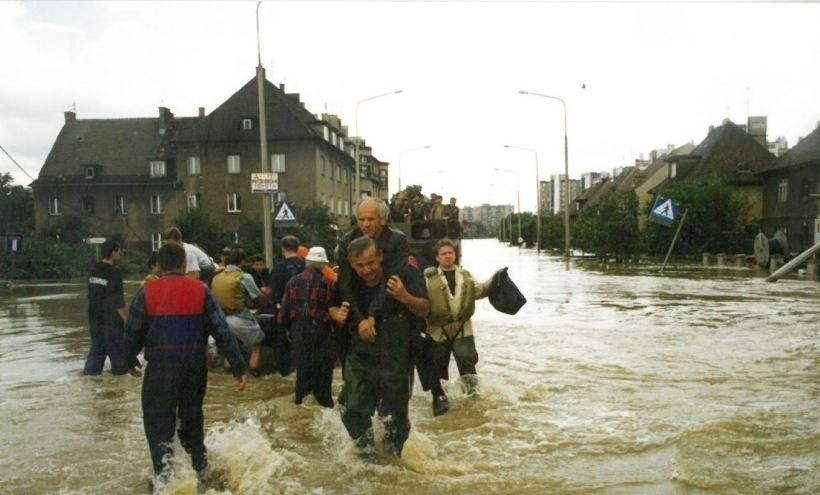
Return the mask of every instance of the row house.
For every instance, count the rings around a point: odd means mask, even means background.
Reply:
[[[780,157],[774,165],[758,174],[763,181],[763,214],[761,220],[761,231],[771,238],[778,229],[784,230],[791,251],[799,253],[812,246],[820,236],[820,122],[814,131],[800,141],[786,153]]]
[[[169,109],[161,107],[158,118],[113,119],[77,119],[73,112],[66,112],[65,122],[37,178],[32,184],[35,202],[35,223],[39,229],[67,214],[82,216],[94,236],[120,238],[126,244],[157,248],[161,241],[161,232],[185,212],[200,208],[220,224],[226,232],[235,231],[245,222],[263,221],[262,194],[251,194],[251,174],[261,171],[257,81],[255,77],[209,114],[200,108],[197,117],[176,117]],[[273,208],[286,200],[298,208],[315,204],[326,204],[340,229],[349,227],[354,203],[355,149],[338,117],[326,114],[315,116],[307,110],[297,94],[290,94],[266,80],[264,86],[266,110],[266,134],[270,168],[278,174],[279,192],[273,196]],[[384,168],[385,183],[388,164],[373,159]]]

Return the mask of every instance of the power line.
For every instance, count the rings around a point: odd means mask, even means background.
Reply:
[[[1,149],[21,171],[33,181],[35,180],[4,148],[0,144],[0,151]]]

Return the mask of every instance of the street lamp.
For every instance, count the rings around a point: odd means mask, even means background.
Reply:
[[[570,257],[570,236],[569,211],[571,202],[570,195],[570,185],[568,169],[568,148],[567,125],[567,114],[565,101],[560,97],[522,90],[519,90],[519,94],[532,95],[559,101],[562,105],[563,110],[564,132],[564,147],[565,181],[566,198],[564,215],[565,253],[565,257]]]
[[[368,97],[360,100],[356,103],[355,110],[355,128],[356,140],[354,141],[355,167],[355,201],[358,202],[360,198],[360,174],[361,176],[360,167],[359,149],[361,138],[359,135],[358,119],[359,111],[359,105],[364,102],[391,95],[402,93],[402,90],[396,90]]]
[[[516,192],[517,196],[518,218],[518,238],[521,238],[521,217],[520,194],[520,176],[518,171],[511,170],[502,168],[494,168],[493,170],[507,173],[511,173],[516,175]],[[512,227],[510,225],[510,233],[512,234]],[[510,234],[511,240],[512,242],[512,236]],[[520,243],[516,242],[517,246]]]
[[[402,191],[401,182],[401,165],[404,154],[415,151],[421,150],[428,149],[432,148],[432,145],[427,145],[423,146],[407,149],[401,151],[399,155],[398,166],[398,191]]]
[[[538,165],[538,154],[536,150],[529,148],[508,145],[504,145],[505,148],[516,149],[532,152],[535,158],[535,172],[536,194],[536,208],[535,212],[536,214],[537,232],[536,243],[537,253],[540,253],[541,224],[540,215],[541,200],[540,195],[541,186],[540,185]]]

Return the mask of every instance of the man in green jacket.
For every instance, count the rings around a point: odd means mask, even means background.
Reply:
[[[482,283],[476,282],[469,272],[456,265],[456,246],[453,240],[444,237],[435,244],[434,252],[438,267],[430,267],[424,270],[430,303],[430,314],[428,318],[428,333],[433,342],[433,365],[439,379],[447,380],[450,356],[454,355],[463,385],[468,395],[477,394],[477,385],[476,366],[478,358],[474,340],[471,318],[474,313],[476,300],[487,296],[492,278]],[[434,397],[433,409],[436,416],[450,409],[446,395]]]

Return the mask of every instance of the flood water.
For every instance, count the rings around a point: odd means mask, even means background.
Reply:
[[[818,282],[790,279],[767,283],[747,269],[670,268],[661,276],[657,266],[605,267],[584,259],[565,264],[562,259],[502,245],[489,239],[463,244],[463,265],[481,280],[505,265],[529,301],[516,317],[495,312],[486,300],[479,302],[474,321],[479,356],[480,397],[465,397],[454,379],[447,385],[452,409],[441,417],[432,416],[430,396],[417,386],[409,406],[413,428],[400,461],[386,454],[368,458],[357,457],[336,411],[322,409],[311,399],[301,406],[293,404],[294,377],[265,376],[251,381],[245,392],[236,392],[232,376],[211,372],[205,410],[210,463],[225,475],[225,493],[339,494],[428,493],[467,494],[719,494],[820,493],[820,293]],[[79,284],[25,284],[0,290],[0,493],[149,493],[150,459],[142,428],[139,378],[80,375],[88,345],[85,286]],[[165,493],[193,493],[197,482],[185,455],[177,445],[177,477]],[[127,297],[139,286],[136,282],[126,285]],[[342,385],[337,369],[333,391]]]

